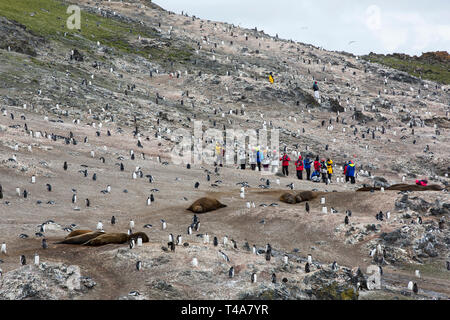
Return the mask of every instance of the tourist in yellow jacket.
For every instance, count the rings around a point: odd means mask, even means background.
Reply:
[[[326,166],[327,164],[327,168],[328,178],[330,181],[331,183],[331,180],[333,172],[333,161],[331,159],[327,159]]]
[[[269,80],[272,85],[274,83],[274,79],[273,74],[271,71],[269,75]]]

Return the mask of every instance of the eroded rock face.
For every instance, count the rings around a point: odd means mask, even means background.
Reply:
[[[94,287],[96,283],[88,277],[81,276],[79,267],[74,265],[68,266],[61,263],[50,263],[42,263],[38,266],[32,265],[26,265],[11,271],[3,275],[0,282],[0,300],[26,300],[30,299],[37,300],[50,300],[71,299],[81,294]]]
[[[428,210],[431,206],[431,204],[424,200],[418,197],[415,197],[409,198],[407,194],[404,194],[400,199],[395,202],[395,206],[397,210],[403,210],[408,208],[414,211],[421,212],[419,213],[424,213],[428,211]]]

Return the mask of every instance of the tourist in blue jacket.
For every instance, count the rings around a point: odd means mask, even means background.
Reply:
[[[304,168],[306,171],[307,180],[310,180],[311,178],[311,164],[312,162],[308,156],[306,156],[306,158],[304,160]]]
[[[353,161],[349,161],[346,171],[346,181],[347,183],[350,179],[351,180],[351,184],[355,184],[355,165]]]

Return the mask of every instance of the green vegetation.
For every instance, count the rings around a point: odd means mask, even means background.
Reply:
[[[99,15],[81,11],[81,30],[69,30],[67,27],[67,19],[71,14],[66,13],[69,4],[56,0],[0,0],[0,15],[20,23],[26,27],[31,33],[41,36],[47,39],[54,40],[70,45],[76,45],[87,50],[99,41],[103,45],[113,48],[125,53],[132,53],[140,55],[148,59],[151,54],[151,58],[157,60],[171,60],[180,63],[182,63],[190,59],[192,48],[175,48],[170,45],[160,48],[145,47],[137,43],[132,43],[132,40],[136,42],[138,34],[146,38],[159,38],[158,34],[154,29],[143,26],[137,23],[126,23],[115,19],[105,18]],[[67,32],[66,38],[63,34]]]
[[[415,56],[413,57],[402,54],[382,55],[371,53],[369,55],[363,56],[363,59],[374,63],[378,63],[392,68],[406,72],[414,76],[445,84],[450,84],[450,55],[446,52],[432,52],[423,54],[419,57]]]

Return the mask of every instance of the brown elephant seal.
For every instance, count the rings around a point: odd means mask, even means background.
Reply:
[[[70,232],[69,235],[65,237],[65,239],[69,239],[68,238],[84,234],[94,232],[91,230],[77,230]]]
[[[296,196],[297,203],[303,202],[305,201],[309,201],[314,199],[318,197],[319,193],[318,192],[310,191],[305,191],[298,193]]]
[[[385,190],[387,191],[391,190],[396,191],[440,191],[444,188],[438,185],[432,185],[424,186],[412,184],[396,184],[389,187],[386,187]],[[362,192],[371,191],[371,190],[378,191],[382,189],[379,187],[365,187],[358,189],[357,192]]]
[[[106,233],[104,234],[99,236],[84,243],[83,245],[90,246],[101,246],[109,244],[122,244],[128,242],[129,235],[125,233]]]
[[[285,193],[281,195],[280,200],[282,202],[290,204],[294,204],[296,203],[296,199],[294,195],[290,193]]]
[[[86,242],[106,233],[99,231],[94,231],[96,232],[91,232],[67,238],[61,242],[57,243],[60,244],[75,244],[80,245],[86,243]]]
[[[142,232],[138,232],[131,234],[128,239],[128,241],[135,240],[133,241],[137,242],[137,238],[141,237],[142,238],[142,242],[145,243],[149,242],[149,238],[146,233]]]
[[[195,213],[204,213],[216,210],[222,208],[227,207],[227,205],[221,203],[217,200],[213,198],[205,197],[197,200],[187,209]]]

